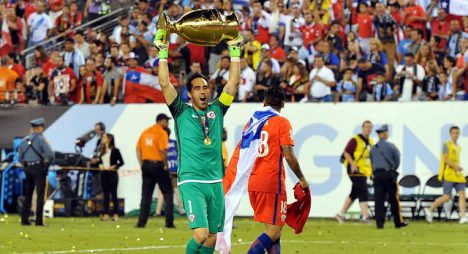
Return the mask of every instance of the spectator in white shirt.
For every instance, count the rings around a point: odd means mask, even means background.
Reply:
[[[253,87],[256,81],[256,75],[254,71],[249,66],[246,58],[242,57],[240,60],[241,74],[240,84],[238,90],[237,101],[242,102],[246,102],[250,100],[253,94]]]
[[[53,27],[52,22],[48,15],[44,12],[45,8],[45,3],[41,0],[37,1],[36,12],[32,13],[28,18],[27,22],[28,26],[29,38],[28,47],[33,47],[41,43],[46,40],[50,31]]]
[[[83,31],[76,31],[74,36],[75,42],[75,48],[82,53],[85,59],[89,58],[90,54],[89,43],[85,40]]]
[[[64,47],[65,52],[64,59],[66,67],[72,68],[75,74],[77,78],[78,76],[79,78],[79,67],[85,64],[85,59],[83,55],[80,51],[76,50],[74,46],[74,40],[68,37],[65,41],[65,49]]]
[[[215,72],[211,75],[209,82],[210,85],[213,92],[212,94],[213,98],[216,98],[220,96],[224,87],[229,79],[229,75],[230,57],[226,56],[223,56],[220,63],[219,68],[217,68]]]
[[[447,101],[452,99],[453,97],[452,86],[450,82],[448,82],[448,77],[447,73],[443,72],[439,73],[440,87],[438,94],[439,100],[443,101]]]
[[[115,27],[111,37],[110,40],[118,44],[121,44],[122,40],[122,32],[123,28],[125,27],[127,30],[124,29],[128,35],[128,36],[132,34],[137,32],[137,30],[134,26],[130,25],[129,17],[126,15],[124,15],[119,17],[119,25]]]
[[[303,43],[302,34],[300,30],[299,30],[305,23],[305,21],[301,14],[300,5],[298,4],[293,4],[292,7],[292,15],[287,17],[289,18],[285,20],[285,31],[284,44],[288,50],[292,46],[301,47]]]
[[[408,52],[405,56],[405,65],[401,65],[396,68],[396,72],[395,81],[394,91],[399,95],[398,101],[412,101],[413,99],[417,100],[417,94],[421,93],[422,82],[425,76],[425,71],[423,67],[415,63],[413,53]]]
[[[336,86],[336,83],[333,71],[325,66],[324,58],[318,54],[315,58],[315,67],[310,73],[309,78],[309,82],[306,89],[309,91],[309,101],[316,102],[332,102],[333,100],[332,96],[331,87]]]

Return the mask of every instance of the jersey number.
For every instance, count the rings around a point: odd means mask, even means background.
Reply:
[[[285,214],[286,212],[287,214],[287,203],[285,201],[281,201],[280,205],[281,211],[281,213]]]
[[[262,131],[261,134],[261,140],[258,151],[258,157],[264,157],[268,155],[269,153],[268,138],[269,140],[268,132],[266,131]]]

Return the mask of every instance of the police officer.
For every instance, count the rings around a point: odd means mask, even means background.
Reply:
[[[54,160],[54,154],[50,146],[45,139],[42,134],[44,130],[44,118],[39,118],[31,121],[31,134],[24,138],[19,148],[19,157],[24,169],[26,176],[25,183],[25,197],[21,217],[21,225],[31,225],[29,218],[31,207],[32,195],[36,186],[37,199],[36,206],[36,226],[44,226],[43,221],[43,211],[46,180],[49,164]]]
[[[398,187],[397,182],[398,174],[397,170],[400,163],[400,153],[394,144],[387,142],[389,135],[388,125],[384,125],[375,131],[378,133],[379,139],[378,143],[371,148],[370,156],[371,158],[374,177],[375,199],[375,216],[377,228],[382,229],[384,227],[386,210],[384,205],[386,198],[391,207],[391,211],[394,221],[395,227],[398,228],[403,227],[408,225],[403,220],[399,204]]]

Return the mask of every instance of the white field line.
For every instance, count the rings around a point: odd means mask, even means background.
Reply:
[[[353,244],[353,245],[357,244],[376,245],[380,246],[393,245],[403,245],[401,246],[412,245],[417,246],[422,245],[439,246],[464,247],[468,247],[468,243],[453,243],[455,242],[447,243],[421,242],[406,242],[408,243],[397,241],[399,242],[377,242],[355,241],[318,241],[296,240],[282,240],[281,243],[302,244],[315,244],[317,245],[344,244],[348,245]],[[118,252],[135,251],[153,250],[164,249],[181,249],[186,247],[186,245],[164,245],[162,246],[144,246],[138,247],[97,249],[73,250],[54,251],[38,252],[16,253],[19,254],[56,254],[79,253],[90,253],[107,252],[120,251]],[[233,243],[233,245],[250,245],[250,242],[244,242],[242,243]]]

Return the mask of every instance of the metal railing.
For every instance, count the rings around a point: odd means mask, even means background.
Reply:
[[[129,14],[134,7],[123,7],[108,14],[74,28],[71,30],[74,32],[81,30],[86,34],[88,33],[88,29],[91,28],[97,31],[103,31],[110,35],[114,28],[119,22],[117,18],[124,14]],[[64,42],[63,38],[67,37],[67,34],[60,34],[44,41],[34,46],[25,49],[20,53],[24,64],[27,70],[35,66],[34,56],[34,49],[38,46],[43,46],[48,53],[51,49],[55,49],[62,50],[64,47]]]

